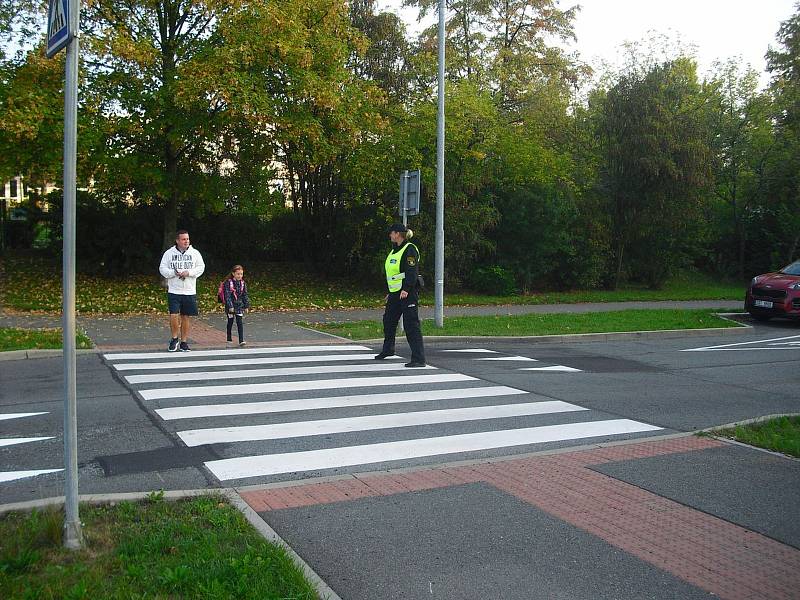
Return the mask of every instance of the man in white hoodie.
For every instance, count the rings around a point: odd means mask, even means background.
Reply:
[[[163,253],[159,268],[161,276],[165,278],[168,284],[168,300],[170,320],[171,339],[167,351],[174,352],[178,350],[185,352],[190,351],[188,340],[191,327],[191,317],[197,316],[198,312],[196,293],[196,279],[203,274],[205,267],[202,256],[199,251],[191,246],[188,231],[179,229],[176,234],[175,245]]]

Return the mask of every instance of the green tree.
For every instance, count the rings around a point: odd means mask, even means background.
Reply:
[[[800,3],[795,8],[795,14],[781,24],[777,36],[780,48],[767,52],[768,69],[772,74],[771,90],[775,96],[776,115],[776,134],[777,155],[773,165],[771,192],[773,200],[771,209],[776,218],[775,225],[778,230],[778,240],[783,248],[781,259],[789,262],[797,255],[800,244]]]
[[[633,276],[657,288],[685,257],[698,233],[695,227],[702,215],[703,192],[709,181],[709,150],[702,112],[704,103],[697,80],[694,63],[691,59],[679,58],[654,67],[644,74],[633,72],[624,75],[608,92],[603,104],[599,128],[603,159],[601,181],[608,203],[616,264],[614,281],[619,285],[627,263]]]
[[[85,92],[101,110],[94,128],[98,135],[92,151],[96,167],[93,177],[97,190],[120,197],[130,194],[138,201],[157,204],[164,209],[163,236],[165,246],[172,242],[180,210],[197,211],[216,198],[214,192],[219,189],[220,157],[217,146],[225,100],[198,92],[192,79],[205,68],[216,23],[235,3],[225,0],[91,0],[82,13],[84,33],[82,37],[89,77]]]
[[[64,64],[63,60],[45,58],[42,47],[26,53],[23,59],[15,58],[0,62],[0,181],[4,182],[21,173],[32,186],[43,187],[44,183],[56,181],[61,171],[63,136],[63,82]]]
[[[742,72],[737,62],[731,59],[719,68],[712,80],[708,84],[710,129],[713,133],[711,144],[713,161],[714,193],[721,206],[719,212],[727,222],[723,224],[718,234],[722,237],[721,253],[725,254],[728,247],[723,241],[732,237],[736,271],[741,279],[745,273],[748,225],[749,217],[763,199],[766,183],[766,166],[771,153],[775,151],[771,120],[771,104],[769,94],[758,92],[758,74],[752,69]]]
[[[348,4],[342,0],[328,0],[312,3],[294,0],[252,2],[223,16],[202,72],[194,73],[192,95],[204,90],[210,97],[224,99],[230,119],[252,138],[260,138],[262,147],[271,149],[271,158],[265,150],[262,160],[269,160],[276,170],[276,176],[285,182],[285,195],[292,212],[298,253],[316,265],[323,256],[330,257],[332,236],[337,236],[350,199],[343,174],[359,147],[375,143],[386,123],[379,110],[386,98],[375,83],[357,76],[350,67],[355,55],[363,55],[367,45],[366,38],[352,25]]]

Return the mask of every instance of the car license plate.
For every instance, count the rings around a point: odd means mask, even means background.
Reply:
[[[754,306],[764,308],[772,308],[773,306],[773,302],[771,301],[758,300],[754,300]]]

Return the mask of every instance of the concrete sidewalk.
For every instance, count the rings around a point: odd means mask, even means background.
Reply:
[[[245,339],[257,345],[299,343],[322,339],[333,340],[330,336],[295,326],[300,321],[318,323],[382,319],[382,309],[361,309],[357,310],[327,310],[248,313],[245,317]],[[164,315],[124,315],[78,316],[77,323],[100,350],[135,349],[156,349],[166,345],[169,340],[168,316]],[[657,302],[625,302],[547,305],[519,305],[456,307],[446,307],[445,316],[541,314],[552,313],[578,313],[652,308],[718,308],[734,311],[742,311],[742,303],[737,301],[661,301]],[[226,319],[221,311],[217,313],[203,314],[195,319],[190,339],[193,347],[224,347],[226,343]],[[26,328],[61,327],[61,321],[58,315],[32,315],[8,314],[0,311],[0,327],[19,327]],[[422,306],[420,310],[421,319],[430,319],[434,316],[432,307]]]

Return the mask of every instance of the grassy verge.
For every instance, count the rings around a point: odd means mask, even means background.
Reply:
[[[423,335],[480,336],[522,336],[662,330],[735,327],[736,324],[715,315],[713,310],[706,309],[686,310],[670,309],[640,310],[632,310],[567,314],[532,314],[524,315],[447,317],[443,328],[436,328],[432,320],[423,320],[422,327]],[[338,323],[298,323],[306,327],[352,339],[373,339],[383,337],[381,321],[355,321]]]
[[[327,281],[295,264],[246,264],[246,274],[252,306],[254,311],[272,311],[324,309],[381,308],[385,294],[381,281],[367,282]],[[632,285],[618,290],[580,290],[505,296],[494,296],[446,292],[447,306],[522,304],[547,304],[641,300],[742,300],[745,285],[719,281],[699,274],[690,274],[675,278],[658,291]],[[166,313],[166,296],[158,281],[153,264],[152,275],[131,275],[123,279],[105,279],[78,273],[76,285],[76,311],[82,314]],[[0,261],[0,301],[6,308],[24,312],[58,313],[61,308],[61,280],[59,264],[41,257],[6,254]],[[207,272],[198,281],[197,291],[200,310],[206,312],[217,310],[216,289],[224,274]],[[433,288],[422,293],[424,303],[433,304]],[[25,286],[11,284],[16,281],[27,281]]]
[[[219,498],[204,497],[178,502],[165,502],[157,493],[141,503],[122,502],[114,506],[80,507],[86,547],[74,553],[61,547],[62,511],[48,511],[25,514],[16,513],[0,518],[0,598],[7,600],[36,598],[41,599],[220,598],[308,599],[317,598],[314,590],[285,551],[261,538],[238,511]]]
[[[13,350],[34,349],[62,349],[62,330],[58,328],[28,329],[16,328],[6,328],[0,327],[0,352]],[[76,332],[76,349],[87,349],[92,347],[91,340],[82,333]]]
[[[713,435],[729,438],[743,443],[800,458],[800,416],[780,417],[773,419],[725,429],[713,430]]]

